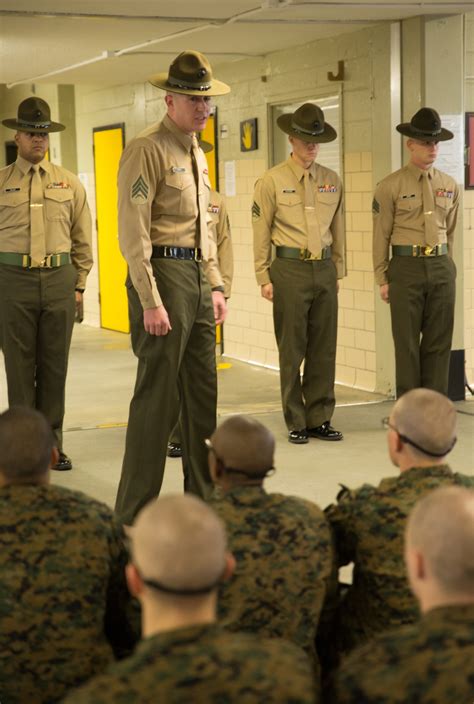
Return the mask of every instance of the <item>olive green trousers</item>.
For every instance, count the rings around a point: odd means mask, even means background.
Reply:
[[[115,509],[120,520],[129,526],[139,510],[147,503],[159,495],[163,479],[168,439],[172,426],[176,421],[177,406],[176,389],[178,388],[180,401],[183,454],[184,490],[206,498],[210,494],[211,486],[204,440],[212,434],[216,425],[217,383],[215,355],[215,326],[211,291],[200,263],[170,259],[151,259],[153,271],[163,303],[168,313],[172,329],[166,336],[154,336],[145,331],[143,323],[143,310],[138,296],[129,279],[127,285],[132,344],[133,350],[138,359],[137,377],[129,414],[125,452]]]
[[[390,260],[387,274],[389,286],[389,293],[393,339],[395,348],[397,398],[410,389],[421,387],[432,389],[444,394],[448,393],[449,366],[454,320],[456,267],[449,255],[434,257],[421,257],[395,256]]]
[[[20,405],[34,408],[43,413],[52,427],[59,451],[63,449],[62,429],[65,410],[65,390],[69,352],[75,316],[75,286],[77,275],[75,267],[71,264],[51,269],[41,268],[30,269],[12,265],[0,264],[0,326],[7,381],[9,406]]]

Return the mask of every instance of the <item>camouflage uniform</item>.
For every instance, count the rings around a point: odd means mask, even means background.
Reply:
[[[405,626],[381,636],[350,655],[336,674],[332,691],[326,701],[341,704],[472,704],[474,691],[474,604],[435,608],[424,615],[418,623]]]
[[[105,673],[65,699],[68,704],[107,704],[118,703],[148,704],[155,701],[170,704],[287,704],[313,704],[315,698],[310,665],[304,653],[292,644],[281,641],[261,641],[247,634],[229,634],[215,623],[188,627],[155,635],[145,639],[138,645],[134,654],[125,661],[110,666]]]
[[[241,630],[256,633],[265,637],[282,637],[297,644],[315,658],[314,640],[334,562],[330,530],[323,513],[316,505],[302,499],[274,493],[268,495],[262,487],[238,487],[211,501],[212,506],[225,523],[231,550],[236,560],[236,571],[230,581],[222,585],[219,596],[219,621],[233,631]]]
[[[412,622],[418,617],[417,603],[409,588],[404,565],[404,531],[407,517],[417,500],[430,491],[440,486],[453,485],[474,486],[474,478],[453,473],[447,465],[438,465],[432,467],[412,468],[395,477],[383,479],[377,488],[367,484],[354,491],[344,488],[337,497],[337,504],[330,505],[325,511],[334,532],[339,565],[344,565],[354,561],[353,583],[340,604],[339,625],[333,630],[338,633],[338,648],[346,652],[389,628]]]
[[[56,702],[70,689],[105,669],[113,657],[128,654],[136,639],[130,625],[133,614],[124,574],[127,557],[121,529],[114,524],[112,512],[105,506],[80,493],[56,486],[38,485],[19,485],[0,488],[0,704],[35,704]]]

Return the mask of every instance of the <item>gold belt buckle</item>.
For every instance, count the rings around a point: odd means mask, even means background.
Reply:
[[[52,256],[54,255],[46,255],[44,259],[42,261],[40,265],[41,268],[51,268],[52,266]]]
[[[424,252],[423,252],[425,256],[431,256],[435,253],[436,249],[436,244],[433,248],[433,246],[426,246],[422,249],[424,249]]]
[[[301,250],[301,253],[304,253],[304,256],[302,257],[304,261],[313,261],[318,260],[322,257],[321,256],[320,254],[312,254],[309,250],[305,249],[307,250]]]

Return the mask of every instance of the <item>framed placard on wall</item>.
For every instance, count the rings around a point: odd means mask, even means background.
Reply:
[[[241,122],[240,123],[240,151],[245,152],[253,151],[258,149],[258,123],[257,118],[250,118]]]

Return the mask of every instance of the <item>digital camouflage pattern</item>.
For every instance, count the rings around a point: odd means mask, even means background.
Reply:
[[[334,684],[326,700],[332,704],[471,704],[474,700],[474,604],[437,608],[425,614],[418,623],[405,626],[380,636],[375,640],[350,654],[334,677]]]
[[[221,586],[219,594],[219,621],[229,629],[256,633],[265,637],[282,637],[297,644],[314,657],[314,641],[323,604],[333,575],[334,557],[329,526],[323,512],[318,506],[302,499],[274,493],[267,494],[262,487],[237,487],[221,496],[215,495],[210,504],[225,523],[228,536],[229,548],[236,560],[236,569],[232,578]]]
[[[310,663],[302,650],[284,641],[265,641],[249,635],[228,633],[215,624],[188,627],[152,636],[143,640],[130,658],[109,667],[106,674],[95,679],[76,692],[71,693],[64,702],[68,704],[149,704],[156,701],[171,704],[312,704],[316,701]]]
[[[419,615],[416,601],[409,588],[404,562],[404,533],[407,517],[416,502],[428,492],[440,486],[455,485],[474,487],[474,478],[453,473],[447,465],[439,465],[431,467],[412,468],[395,477],[383,479],[378,486],[364,485],[356,490],[343,489],[337,496],[337,503],[326,508],[325,512],[334,532],[339,566],[354,562],[353,582],[341,602],[338,621],[335,630],[338,635],[338,648],[343,651],[351,650],[384,630],[414,621]]]
[[[0,488],[0,704],[50,704],[62,698],[68,689],[77,686],[95,674],[103,671],[115,655],[122,656],[129,653],[136,639],[131,626],[133,615],[132,601],[127,589],[124,572],[127,559],[122,530],[114,524],[112,511],[104,505],[81,494],[61,487],[44,485],[19,485]]]

